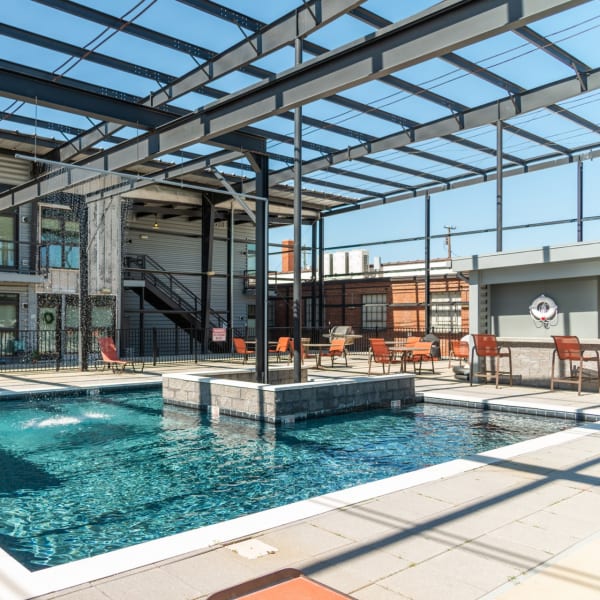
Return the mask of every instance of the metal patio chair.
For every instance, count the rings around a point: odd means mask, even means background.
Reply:
[[[496,389],[499,384],[499,377],[501,374],[509,376],[509,385],[512,386],[512,358],[510,348],[499,346],[495,335],[489,334],[472,334],[474,343],[471,352],[470,366],[469,373],[470,385],[473,385],[473,376],[485,378],[486,381],[495,376]],[[482,359],[482,367],[477,373],[473,373],[474,365],[474,356],[475,354]],[[504,358],[508,358],[508,371],[500,371],[500,361]],[[487,371],[486,358],[495,359],[494,370]]]
[[[242,359],[244,363],[248,361],[248,357],[254,357],[256,353],[254,350],[249,350],[244,339],[240,338],[233,337],[234,354],[238,354],[242,356]]]
[[[578,389],[578,395],[581,395],[582,381],[596,381],[600,392],[600,359],[598,350],[582,350],[578,336],[552,336],[554,341],[555,347],[552,357],[551,376],[551,384],[550,389],[554,390],[554,382],[573,383],[577,383]],[[560,361],[568,361],[568,375],[555,375],[555,364],[558,356],[558,368],[560,372]],[[596,370],[595,374],[591,373],[584,374],[584,364],[587,362],[594,362],[596,366]],[[585,352],[594,353],[586,355]]]
[[[387,371],[389,374],[392,364],[401,364],[402,360],[396,357],[395,353],[390,349],[383,338],[370,338],[370,349],[368,363],[368,375],[370,375],[372,362],[379,363],[382,365],[384,375],[386,372],[386,364],[387,366]]]

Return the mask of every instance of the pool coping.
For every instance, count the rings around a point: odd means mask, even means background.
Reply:
[[[560,405],[549,408],[548,403],[528,401],[525,406],[522,401],[510,400],[505,398],[501,399],[467,399],[459,395],[443,392],[416,392],[416,401],[462,407],[507,412],[554,418],[571,419],[577,422],[595,422],[600,421],[600,406],[588,408],[578,408],[565,405]]]
[[[32,597],[59,591],[164,561],[173,561],[189,553],[200,554],[271,529],[289,524],[422,484],[432,482],[534,451],[554,446],[598,432],[598,425],[584,423],[579,426],[460,459],[456,459],[407,473],[368,483],[196,529],[65,564],[36,571],[30,571],[0,548],[0,596],[5,600],[26,600]],[[477,408],[533,414],[541,414],[531,411],[542,410],[543,404],[525,408],[516,402],[464,399],[452,393],[417,393],[416,400]],[[580,411],[562,406],[560,410],[547,410],[542,416],[556,416],[579,420]],[[76,388],[79,393],[86,394],[99,387],[110,389],[157,386],[154,382],[141,386],[137,385],[93,386],[87,389]],[[600,411],[591,411],[590,417],[600,418]],[[73,393],[66,390],[57,390],[58,395]],[[23,397],[27,392],[15,395]]]

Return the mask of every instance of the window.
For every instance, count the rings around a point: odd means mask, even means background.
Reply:
[[[0,268],[13,268],[16,266],[15,247],[15,231],[16,229],[15,214],[5,215],[0,216]]]
[[[3,354],[11,354],[16,350],[15,343],[18,331],[18,310],[19,298],[18,294],[0,294],[0,352]]]
[[[440,331],[448,331],[461,330],[461,297],[460,292],[433,292],[431,295],[431,325],[433,329]]]
[[[247,244],[245,252],[246,258],[246,265],[244,281],[244,289],[247,293],[250,289],[252,294],[256,293],[256,244]]]
[[[248,243],[246,247],[246,271],[250,274],[256,274],[256,244],[252,243]]]
[[[315,314],[315,322],[313,322],[313,297],[307,297],[303,299],[304,311],[304,315],[303,322],[304,326],[309,327],[316,327],[319,319],[319,314],[320,300],[318,297],[314,298]]]
[[[79,269],[79,224],[72,212],[68,210],[49,207],[41,207],[40,250],[41,268],[52,268]]]
[[[385,329],[387,326],[387,298],[386,294],[366,294],[362,296],[362,327],[365,329]]]

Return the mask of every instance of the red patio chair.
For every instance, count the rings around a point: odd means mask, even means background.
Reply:
[[[512,386],[512,360],[510,348],[499,346],[495,335],[487,334],[472,334],[474,344],[471,351],[471,356],[469,373],[470,385],[473,385],[473,375],[485,378],[486,381],[490,378],[495,376],[496,384],[496,388],[498,387],[500,374],[509,375],[509,385]],[[482,359],[481,370],[477,373],[473,373],[474,357],[475,354]],[[508,371],[500,371],[500,362],[502,358],[508,358]],[[488,372],[486,362],[488,357],[495,359],[494,369]]]
[[[369,340],[370,344],[370,350],[368,364],[368,375],[370,375],[372,362],[379,363],[382,365],[384,375],[386,372],[386,364],[388,367],[387,371],[389,374],[392,364],[402,363],[401,359],[396,358],[395,353],[389,349],[383,338],[372,338]]]
[[[319,357],[319,366],[321,363],[321,357],[331,357],[332,367],[334,366],[334,362],[335,358],[344,357],[346,366],[348,366],[347,353],[345,347],[345,338],[337,338],[332,340],[331,344],[328,350],[320,352]]]
[[[279,363],[282,354],[288,354],[288,363],[291,359],[290,346],[291,337],[279,337],[277,344],[274,348],[270,348],[268,351],[269,354],[275,354]]]
[[[301,342],[300,347],[301,364],[304,364],[304,360],[308,358],[315,358],[318,366],[319,355],[313,354],[306,351],[304,346]],[[290,357],[294,356],[294,342],[293,338],[290,338],[289,346],[290,350]]]
[[[412,362],[415,373],[417,373],[417,362],[419,366],[418,374],[421,374],[423,368],[422,361],[431,361],[431,372],[435,375],[434,364],[434,357],[432,354],[432,348],[433,342],[428,342],[420,341],[410,345],[410,354],[404,359],[408,362]]]
[[[452,358],[459,359],[459,367],[463,360],[468,362],[469,354],[469,345],[467,341],[451,340],[451,346],[449,356],[449,365],[450,367]]]
[[[582,381],[587,380],[595,380],[598,384],[600,392],[600,360],[598,350],[589,350],[583,351],[579,340],[577,336],[552,336],[554,341],[555,347],[552,357],[551,380],[551,390],[554,390],[554,382],[578,383],[578,395],[581,394]],[[555,376],[555,364],[557,356],[559,361],[569,361],[568,370],[568,375],[561,377],[559,372],[559,375]],[[589,373],[584,375],[584,363],[594,361],[596,365],[596,374]],[[590,352],[594,354],[585,355],[585,352]],[[574,368],[574,363],[577,363]]]
[[[245,340],[241,338],[235,338],[234,336],[233,341],[234,349],[234,353],[237,354],[242,355],[243,363],[247,362],[249,356],[255,356],[255,351],[251,350],[247,348]]]

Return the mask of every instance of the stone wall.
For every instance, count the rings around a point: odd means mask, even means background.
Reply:
[[[513,376],[513,383],[541,387],[550,387],[552,356],[554,349],[554,344],[552,340],[504,339],[498,340],[501,345],[510,347],[512,356]],[[557,360],[556,373],[563,377],[568,375],[568,362]],[[597,371],[593,362],[584,363],[584,374],[590,376],[597,376]],[[598,383],[592,381],[584,382],[582,388],[586,391],[598,392]],[[599,348],[599,344],[592,340],[582,340],[582,348],[589,350]],[[556,383],[554,388],[567,389],[575,389],[576,384]],[[502,359],[501,367],[504,371],[507,364],[506,359]]]
[[[415,401],[414,376],[404,374],[372,377],[360,377],[287,384],[261,384],[244,379],[248,374],[227,372],[230,377],[197,375],[191,374],[163,375],[163,396],[165,404],[179,405],[206,411],[215,416],[222,414],[274,423],[281,423],[325,415],[382,407],[401,406]]]

